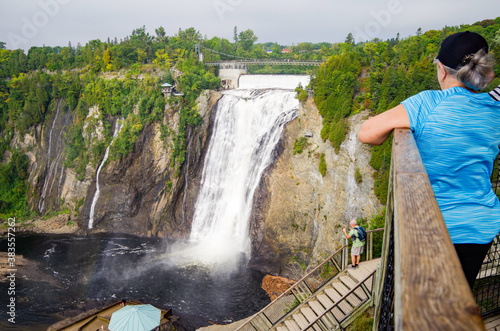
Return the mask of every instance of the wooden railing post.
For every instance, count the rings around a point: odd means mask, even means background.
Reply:
[[[349,249],[349,243],[348,239],[344,237],[345,245],[344,243],[345,247],[343,252],[342,265],[342,269],[345,269],[347,266],[349,262],[347,261],[350,261],[349,256],[350,258]]]
[[[395,129],[392,156],[390,194],[386,211],[386,228],[384,242],[384,255],[391,251],[391,247],[385,247],[391,241],[385,242],[392,232],[387,230],[393,225],[394,248],[394,275],[382,271],[383,279],[379,280],[377,287],[378,291],[376,315],[388,311],[381,307],[384,300],[381,294],[388,279],[393,280],[393,292],[394,300],[389,301],[394,308],[391,316],[394,330],[485,330],[481,316],[464,275],[459,261],[452,243],[414,140],[411,131],[406,129]],[[381,322],[378,315],[374,329],[380,330]],[[387,263],[387,255],[382,263]]]

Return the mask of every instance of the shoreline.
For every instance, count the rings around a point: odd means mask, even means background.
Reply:
[[[76,221],[72,220],[70,214],[62,214],[46,219],[37,218],[33,219],[14,223],[15,224],[13,233],[17,234],[22,233],[54,234],[75,234],[81,232],[81,230]],[[6,236],[10,228],[7,220],[3,220],[0,226],[0,237]]]
[[[118,231],[111,231],[104,229],[93,228],[93,229],[81,228],[79,223],[72,214],[61,214],[50,218],[44,219],[40,217],[17,222],[17,217],[14,228],[10,226],[9,221],[13,218],[4,219],[0,219],[0,239],[3,239],[8,236],[8,232],[16,234],[27,234],[31,233],[36,234],[44,234],[48,235],[52,234],[85,236],[91,234],[105,233],[112,234],[125,234],[137,237],[152,238],[159,238],[166,239],[161,235],[157,235]]]

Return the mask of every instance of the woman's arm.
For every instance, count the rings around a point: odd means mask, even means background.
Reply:
[[[410,128],[409,118],[403,105],[399,103],[399,105],[367,120],[363,123],[358,134],[358,139],[363,143],[374,145],[380,145],[387,139],[395,128]]]

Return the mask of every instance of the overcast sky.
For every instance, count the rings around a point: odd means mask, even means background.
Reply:
[[[302,42],[342,42],[350,31],[357,41],[376,38],[384,39],[396,37],[398,32],[403,37],[415,34],[419,26],[424,31],[463,24],[471,24],[475,22],[500,16],[500,1],[496,0],[350,0],[205,0],[78,0],[0,0],[0,41],[6,42],[9,49],[21,48],[26,50],[33,46],[67,46],[70,41],[74,47],[78,42],[83,45],[92,39],[123,38],[131,34],[134,29],[145,26],[147,32],[154,36],[156,27],[163,26],[169,36],[174,35],[178,30],[193,27],[209,39],[215,36],[226,38],[233,42],[233,30],[236,25],[239,31],[252,29],[260,42],[277,42],[282,45],[290,45]]]

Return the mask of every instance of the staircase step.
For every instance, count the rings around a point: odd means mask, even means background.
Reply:
[[[338,292],[342,294],[342,296],[346,295],[350,290],[350,289],[346,287],[343,283],[339,282],[333,282],[332,285]],[[356,307],[360,305],[361,304],[361,300],[355,295],[351,293],[351,294],[346,297],[346,299],[352,306]]]
[[[317,318],[317,316],[314,312],[310,307],[302,307],[304,308],[300,308],[300,311],[307,320],[308,323],[314,322]],[[319,327],[315,325],[313,327],[315,331],[322,331]]]
[[[312,300],[308,302],[311,307],[317,316],[319,316],[323,314],[326,310],[319,301],[315,300]],[[330,329],[335,329],[335,322],[333,322],[329,317],[327,313],[322,319],[321,317],[321,321],[326,324],[326,326]]]
[[[341,281],[350,289],[351,289],[357,286],[359,284],[357,282],[353,280],[350,276],[347,275],[345,276],[340,277],[340,281]],[[354,291],[354,292],[360,299],[364,301],[365,300],[368,298],[366,294],[363,290],[362,288],[359,288]]]
[[[293,317],[294,321],[298,324],[301,329],[301,330],[305,328],[309,323],[308,321],[301,312],[298,312],[294,313],[292,317]]]
[[[351,305],[347,302],[345,300],[341,300],[342,296],[336,291],[332,288],[326,288],[324,291],[332,300],[340,303],[336,306],[345,314],[349,314],[353,309]]]
[[[327,295],[323,294],[319,294],[316,296],[325,309],[326,310],[331,309],[329,308],[333,307],[334,303]]]
[[[293,320],[285,320],[285,322],[284,322],[287,328],[291,331],[301,331],[301,329],[297,323]]]
[[[284,326],[278,326],[277,329],[277,331],[291,331],[289,330],[288,329],[288,328]]]
[[[324,307],[328,307],[328,309],[329,309],[334,306],[334,302],[325,294],[318,294],[317,297]],[[337,307],[333,308],[331,311],[335,317],[336,321],[342,321],[346,315]]]
[[[309,323],[313,321],[317,318],[317,316],[314,312],[310,307],[302,307],[304,308],[300,308],[300,311],[307,320]]]
[[[348,269],[348,273],[355,279],[359,282],[366,278],[376,267],[379,263],[380,262],[379,258],[374,260],[361,262],[357,268],[353,269]],[[366,285],[370,292],[371,291],[372,283],[372,281],[367,281]]]
[[[312,300],[308,302],[310,303],[309,304],[312,309],[317,316],[321,315],[325,310],[325,308],[319,303],[320,302],[316,300]]]

